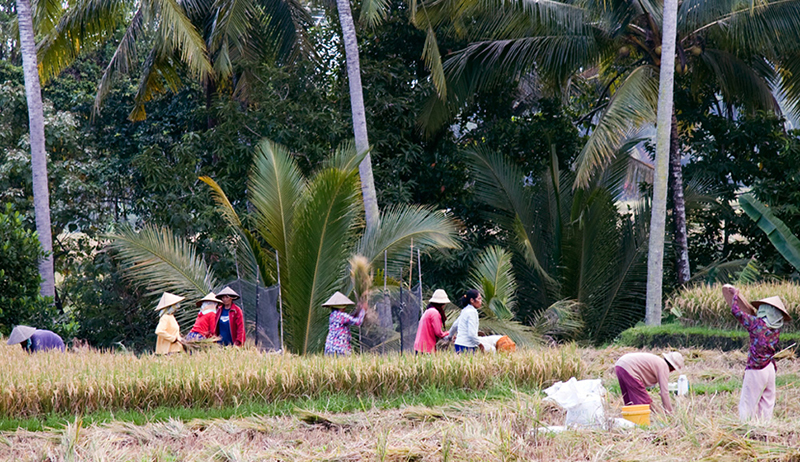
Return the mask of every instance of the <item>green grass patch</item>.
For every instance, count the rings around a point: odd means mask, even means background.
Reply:
[[[444,390],[434,386],[424,388],[420,393],[409,393],[386,397],[378,397],[372,396],[362,397],[339,393],[335,394],[326,394],[313,398],[288,399],[268,403],[252,401],[235,406],[216,408],[172,407],[155,408],[151,411],[98,411],[83,415],[61,414],[49,414],[28,418],[12,418],[0,419],[0,431],[13,431],[21,428],[30,431],[42,431],[54,429],[60,429],[80,418],[84,425],[96,424],[117,421],[129,422],[139,425],[173,419],[185,422],[197,419],[205,420],[239,418],[257,415],[271,416],[290,415],[297,408],[316,412],[333,413],[343,413],[365,411],[376,409],[383,410],[396,409],[406,406],[423,406],[432,407],[473,400],[504,400],[514,398],[517,392],[538,393],[539,388],[521,388],[507,381],[483,390]]]
[[[748,333],[743,330],[726,330],[701,327],[685,327],[678,324],[667,324],[659,326],[640,326],[628,329],[618,336],[616,344],[638,348],[687,348],[716,349],[724,351],[745,350],[749,347],[750,342]],[[794,342],[800,343],[800,333],[781,333],[781,344],[788,345]]]

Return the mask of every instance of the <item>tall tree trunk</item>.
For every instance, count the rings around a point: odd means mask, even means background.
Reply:
[[[347,70],[356,148],[359,153],[369,150],[369,145],[361,80],[359,54],[355,26],[349,0],[337,0],[337,5],[345,50]],[[363,200],[365,209],[365,218],[367,227],[373,227],[377,222],[379,214],[371,163],[371,155],[368,154],[361,163],[359,167]]]
[[[39,270],[42,280],[40,293],[44,296],[55,297],[54,275],[48,181],[44,128],[43,107],[37,61],[35,38],[30,0],[17,0],[17,7],[20,41],[29,119],[32,180],[36,227],[39,239],[46,256],[39,261]]]
[[[675,57],[677,13],[677,0],[665,0],[662,27],[662,46],[657,121],[657,136],[652,208],[649,242],[646,311],[645,321],[647,325],[661,325],[664,240],[666,217],[666,207],[673,98],[673,89]]]
[[[670,184],[672,188],[673,208],[673,215],[675,228],[674,232],[676,251],[676,264],[678,284],[683,285],[689,281],[690,277],[689,255],[688,248],[686,213],[682,172],[680,145],[680,140],[678,134],[678,127],[676,114],[673,107],[671,126],[670,157]]]

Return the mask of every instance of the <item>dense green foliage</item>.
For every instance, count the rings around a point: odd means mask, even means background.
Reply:
[[[319,9],[291,24],[294,32],[253,54],[246,50],[277,37],[269,36],[237,49],[237,33],[252,34],[251,25],[234,21],[209,23],[209,13],[224,2],[188,14],[210,56],[219,85],[197,78],[196,68],[177,53],[170,67],[148,61],[146,54],[163,35],[145,24],[130,60],[130,68],[115,75],[101,106],[94,107],[100,81],[134,23],[132,10],[115,10],[110,29],[81,43],[95,48],[68,55],[69,66],[43,86],[56,270],[60,276],[54,318],[72,317],[78,336],[96,346],[150,348],[154,341],[153,295],[124,279],[104,236],[124,225],[166,227],[189,242],[222,283],[246,272],[229,230],[200,175],[212,178],[226,194],[234,211],[244,217],[254,210],[247,179],[254,169],[253,148],[264,138],[285,146],[304,178],[318,171],[338,146],[352,137],[348,84],[336,11]],[[568,85],[555,85],[574,69],[549,60],[545,66],[513,67],[511,57],[499,59],[465,100],[449,113],[451,125],[424,131],[419,124],[440,80],[426,53],[430,37],[402,0],[387,2],[383,22],[358,25],[365,102],[379,205],[423,204],[458,220],[462,247],[421,256],[424,289],[444,288],[454,299],[468,289],[470,268],[484,250],[496,244],[509,252],[517,284],[515,320],[532,327],[549,306],[581,308],[589,339],[602,340],[637,322],[643,310],[640,256],[647,233],[638,208],[619,207],[618,199],[635,197],[637,176],[614,164],[606,172],[625,185],[625,196],[604,178],[584,192],[572,190],[575,163],[605,112],[630,75],[642,62],[655,64],[651,39],[634,47],[596,38],[583,24],[575,30],[598,45],[595,50],[550,46],[565,38],[556,34],[530,57],[562,56],[570,63],[600,62],[593,70],[573,75]],[[702,17],[687,18],[683,50],[688,68],[678,79],[675,99],[685,163],[691,265],[699,280],[714,281],[722,274],[736,273],[753,256],[763,278],[791,276],[794,272],[759,229],[732,204],[740,190],[746,187],[792,230],[800,226],[798,202],[800,151],[797,132],[787,132],[773,111],[756,112],[745,98],[728,97],[775,73],[754,61],[760,52],[725,34],[690,33],[692,20],[699,24],[718,13],[717,9]],[[12,203],[26,229],[34,228],[25,95],[13,25],[14,1],[0,1],[0,203]],[[480,171],[470,167],[470,150],[496,151],[538,197],[530,205],[529,239],[537,250],[541,272],[519,247],[518,233],[503,207],[485,200]],[[441,16],[435,39],[444,61],[468,60],[467,71],[482,72],[481,43],[469,43],[489,30],[478,23],[462,23]],[[565,31],[575,17],[555,4],[551,12],[567,22],[546,22],[557,16],[537,16],[545,29],[521,30],[507,17],[496,17],[512,37]],[[641,5],[619,5],[636,10],[632,17],[615,16],[606,3],[581,11],[608,24],[644,27]],[[142,99],[143,74],[158,68],[164,81],[180,82]],[[768,1],[756,15],[791,26],[794,4],[774,15]],[[49,40],[60,15],[38,17],[40,33]],[[135,123],[128,116],[143,103],[147,118]],[[389,270],[392,278],[408,273],[408,261]],[[489,5],[465,1],[467,15]],[[774,48],[775,62],[785,65],[783,45]],[[742,70],[740,79],[720,79],[732,69]],[[558,192],[552,186],[553,166],[562,182]],[[647,161],[647,148],[638,147],[638,161]],[[637,36],[630,28],[613,37]],[[302,50],[287,54],[298,39]],[[104,7],[123,7],[121,2],[107,2]],[[92,28],[69,33],[91,35]],[[631,285],[613,283],[614,275]],[[79,1],[51,7],[78,6]],[[673,270],[666,264],[668,284]],[[450,87],[452,96],[464,88]],[[714,63],[726,65],[713,73]],[[47,62],[57,68],[66,62]]]

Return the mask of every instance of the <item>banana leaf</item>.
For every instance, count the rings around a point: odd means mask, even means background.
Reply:
[[[785,223],[773,215],[766,205],[760,202],[749,194],[745,194],[739,197],[739,203],[745,212],[767,235],[770,241],[779,253],[796,269],[800,270],[800,241],[791,231]]]

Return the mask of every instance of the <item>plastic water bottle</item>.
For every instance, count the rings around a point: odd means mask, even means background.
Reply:
[[[677,396],[684,396],[688,395],[689,388],[689,384],[686,375],[680,375],[677,384]]]

